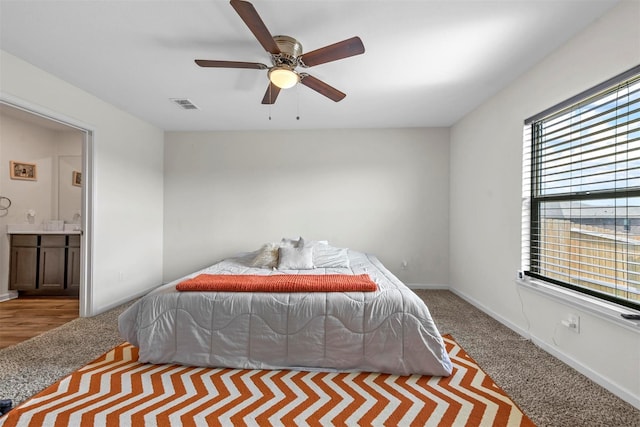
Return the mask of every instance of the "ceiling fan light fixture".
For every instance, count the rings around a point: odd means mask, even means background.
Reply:
[[[287,67],[274,67],[268,72],[269,79],[274,85],[282,89],[287,89],[292,87],[296,85],[300,80],[300,76],[296,72],[291,69]]]

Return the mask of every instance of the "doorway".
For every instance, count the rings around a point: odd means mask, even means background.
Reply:
[[[80,190],[79,209],[65,210],[65,204],[73,195],[69,190],[64,188],[55,192],[55,199],[52,195],[51,217],[57,216],[61,219],[70,216],[71,220],[76,222],[80,232],[79,315],[85,317],[92,315],[92,273],[91,249],[92,223],[92,151],[94,136],[94,131],[88,126],[50,111],[44,111],[38,107],[29,105],[19,100],[0,97],[0,113],[8,116],[18,117],[22,120],[62,132],[71,132],[79,138],[81,146],[81,152],[77,159],[69,156],[56,156],[56,165],[51,167],[56,173],[52,181],[52,194],[55,189],[54,184],[61,180],[60,171],[75,167],[81,169],[73,174],[73,180]],[[0,295],[4,293],[9,295],[8,286],[8,274],[4,274],[0,279]],[[4,251],[0,247],[0,266],[8,265],[8,249]],[[3,166],[8,165],[11,159],[2,159]],[[0,182],[0,196],[4,196],[2,187]],[[6,236],[4,226],[1,233]],[[2,225],[7,222],[0,218]]]

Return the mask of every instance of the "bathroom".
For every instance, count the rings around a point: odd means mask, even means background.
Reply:
[[[47,256],[55,260],[47,270],[68,270],[72,265],[80,265],[80,239],[82,219],[82,154],[85,135],[83,131],[5,104],[0,104],[0,301],[18,297],[16,288],[21,290],[20,294],[34,293],[42,296],[62,294],[51,287],[51,292],[46,291],[42,281],[46,274],[42,272],[45,255],[44,248],[48,239],[62,239],[62,251],[57,252],[66,259],[61,261],[55,251],[50,251]],[[32,276],[38,276],[37,292],[21,291],[26,288],[10,284],[11,265],[16,269],[15,259],[10,264],[11,254],[17,254],[11,246],[11,242],[22,242],[30,239],[37,243],[39,252],[35,255],[36,248],[30,252],[26,247],[27,261],[36,262],[28,257],[35,258],[39,263],[39,271]],[[74,282],[73,288],[62,293],[67,296],[78,296],[79,274],[77,278],[61,280],[66,288],[66,282]],[[70,264],[65,261],[71,254],[73,258]],[[16,273],[12,271],[13,279]]]

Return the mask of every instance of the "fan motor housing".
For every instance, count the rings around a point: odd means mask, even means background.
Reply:
[[[284,35],[277,35],[273,37],[280,51],[280,54],[272,55],[274,63],[274,65],[287,65],[294,68],[298,62],[298,58],[303,52],[302,44],[292,37]]]

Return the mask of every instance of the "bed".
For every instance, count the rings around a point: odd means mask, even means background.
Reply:
[[[440,334],[424,302],[397,278],[373,255],[342,248],[333,248],[326,242],[286,241],[266,245],[257,251],[228,258],[156,289],[140,299],[119,316],[118,323],[121,336],[139,349],[139,361],[151,363],[174,363],[197,366],[250,369],[278,369],[380,372],[401,375],[413,374],[447,376],[451,374],[452,366]],[[375,291],[339,292],[277,292],[177,291],[177,285],[205,275],[292,275],[308,275],[367,275],[376,286]]]

